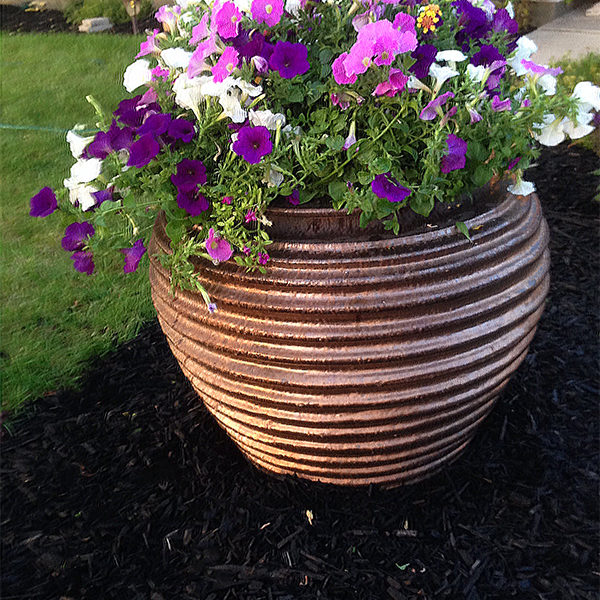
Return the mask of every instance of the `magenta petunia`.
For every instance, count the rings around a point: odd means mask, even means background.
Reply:
[[[410,195],[411,190],[399,184],[399,182],[394,178],[392,178],[390,173],[377,175],[370,185],[373,192],[377,197],[388,200],[391,202],[401,202]]]
[[[189,45],[196,45],[205,39],[210,36],[210,31],[208,27],[209,14],[207,11],[202,17],[199,23],[192,28],[192,33],[191,37],[189,41]]]
[[[92,252],[86,251],[77,251],[72,254],[71,259],[74,263],[74,267],[78,272],[85,273],[88,275],[92,275],[95,267],[93,260],[93,256]]]
[[[141,259],[147,250],[143,243],[143,239],[138,239],[131,248],[124,248],[120,250],[124,255],[125,259],[124,266],[124,273],[128,273],[135,272],[137,269]]]
[[[66,227],[64,236],[61,241],[62,248],[66,251],[72,252],[81,250],[84,248],[86,239],[94,235],[95,231],[94,227],[88,222],[85,221],[81,223],[77,222],[71,224]]]
[[[291,79],[298,75],[302,75],[308,71],[310,67],[308,60],[308,49],[304,44],[281,41],[277,41],[269,62],[271,69],[278,72],[281,77],[285,79]]]
[[[454,98],[454,94],[451,92],[447,92],[439,96],[438,96],[424,107],[419,116],[419,118],[426,121],[435,119],[441,111],[441,107],[446,103],[449,98]]]
[[[214,261],[221,262],[229,260],[233,253],[231,246],[227,240],[223,239],[215,233],[214,229],[210,228],[208,237],[205,243],[205,246],[209,255]]]
[[[171,180],[180,192],[191,192],[196,190],[198,185],[202,185],[206,183],[207,179],[206,172],[206,168],[201,160],[183,159],[177,165],[176,173],[171,175]]]
[[[174,140],[180,140],[186,143],[190,143],[195,134],[195,129],[193,123],[185,119],[179,118],[171,121],[167,131],[167,135]]]
[[[231,205],[232,203],[233,198],[229,196],[224,196],[222,199],[222,203],[226,205]]]
[[[392,97],[401,92],[405,87],[409,78],[403,73],[401,69],[397,69],[391,68],[388,80],[381,83],[376,87],[372,95],[378,96],[381,95],[385,95]]]
[[[220,7],[214,15],[211,23],[213,28],[220,37],[224,39],[234,38],[238,35],[240,22],[242,18],[242,14],[233,2],[227,1]]]
[[[167,69],[164,69],[158,65],[151,70],[152,77],[152,81],[160,81],[158,80],[167,81],[171,72]]]
[[[283,13],[284,5],[283,0],[253,0],[251,7],[251,12],[253,19],[259,23],[264,23],[270,27],[272,27],[278,24]]]
[[[521,63],[526,69],[532,73],[539,75],[550,74],[548,75],[557,76],[563,73],[563,69],[559,67],[553,68],[547,67],[543,65],[540,65],[530,60],[522,59]]]
[[[270,258],[268,254],[267,253],[259,252],[258,255],[258,263],[261,265],[266,265]]]
[[[414,30],[403,32],[395,28],[393,24],[387,19],[383,19],[366,25],[359,31],[357,39],[357,45],[364,44],[372,44],[372,56],[375,56],[374,63],[379,66],[391,64],[397,54],[415,50],[417,46],[417,39]]]
[[[160,146],[152,134],[145,134],[131,145],[129,159],[126,165],[140,168],[150,163],[153,158],[160,152]]]
[[[332,69],[335,81],[340,85],[351,84],[355,83],[357,79],[357,75],[355,74],[348,75],[346,71],[345,65],[345,61],[349,54],[345,52],[339,56],[335,59],[332,65]]]
[[[159,50],[159,48],[156,43],[156,37],[160,31],[154,28],[152,33],[148,35],[146,40],[140,44],[140,51],[135,57],[136,59],[146,55],[151,54]]]
[[[448,134],[446,142],[447,144],[448,154],[442,158],[441,167],[441,172],[444,173],[464,168],[466,161],[467,142],[461,138],[453,134]]]
[[[244,158],[249,164],[258,164],[263,157],[271,153],[273,148],[269,131],[266,127],[262,126],[255,127],[245,126],[239,130],[237,139],[232,146],[233,151]]]
[[[257,216],[255,211],[253,210],[248,210],[246,214],[244,219],[246,224],[253,222],[257,220]]]
[[[233,71],[237,67],[239,59],[239,55],[236,49],[228,45],[224,50],[216,64],[212,68],[213,80],[217,83],[224,81]]]
[[[208,199],[198,191],[194,190],[195,191],[178,191],[176,201],[178,206],[186,211],[191,216],[197,216],[208,210],[210,205]]]
[[[187,74],[190,79],[195,77],[207,69],[206,63],[206,59],[216,52],[218,52],[214,35],[211,36],[198,45],[190,58],[187,70]]]
[[[516,157],[515,159],[511,160],[508,166],[507,167],[508,170],[512,170],[520,161],[522,157]]]
[[[57,200],[55,194],[52,189],[48,187],[44,187],[35,195],[30,200],[30,216],[37,217],[45,217],[53,213],[57,208]]]

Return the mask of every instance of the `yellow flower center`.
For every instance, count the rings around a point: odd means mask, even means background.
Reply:
[[[228,63],[226,66],[226,70],[231,73],[232,72],[234,67],[233,63]]]
[[[271,14],[273,9],[272,5],[268,4],[265,7],[265,11],[267,14]]]
[[[218,247],[218,241],[214,239],[211,242],[211,249],[216,250]]]
[[[363,65],[368,68],[370,65],[371,61],[370,57],[364,57],[362,61]]]

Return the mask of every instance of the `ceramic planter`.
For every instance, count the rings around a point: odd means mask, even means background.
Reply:
[[[269,248],[270,260],[266,274],[245,271],[234,264],[214,265],[198,260],[198,276],[219,308],[215,314],[209,314],[200,295],[182,290],[171,296],[168,273],[152,258],[150,273],[153,298],[160,323],[178,362],[211,413],[248,458],[261,469],[336,484],[393,486],[427,478],[459,455],[489,412],[506,382],[524,358],[542,312],[549,283],[548,229],[537,198],[504,195],[496,206],[467,221],[474,243],[469,242],[453,225],[416,234],[393,237],[358,228],[358,218],[328,209],[287,208],[270,210],[274,243]],[[170,250],[162,218],[157,219],[150,254]]]

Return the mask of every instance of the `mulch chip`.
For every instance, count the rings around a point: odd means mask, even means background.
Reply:
[[[263,599],[492,599],[597,600],[598,588],[598,385],[599,209],[592,199],[599,179],[589,174],[599,163],[590,151],[564,145],[546,151],[529,177],[535,179],[552,231],[552,286],[546,310],[530,352],[467,451],[445,471],[427,482],[394,490],[336,488],[267,475],[250,466],[208,414],[181,373],[155,321],[136,338],[93,364],[80,390],[50,393],[29,407],[29,417],[14,422],[2,442],[2,598],[170,600]]]

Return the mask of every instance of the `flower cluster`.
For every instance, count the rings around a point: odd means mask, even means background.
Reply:
[[[174,285],[198,287],[189,256],[202,256],[216,263],[233,260],[243,267],[264,269],[269,260],[267,206],[278,201],[297,211],[314,198],[330,197],[334,208],[362,212],[362,222],[380,218],[389,230],[399,233],[399,212],[410,209],[426,217],[436,202],[451,202],[496,178],[511,177],[513,194],[530,194],[534,186],[522,180],[522,173],[536,156],[536,142],[552,145],[590,133],[600,105],[600,88],[581,81],[570,96],[557,88],[558,70],[534,63],[535,43],[519,37],[510,5],[499,9],[489,0],[446,0],[417,4],[410,0],[179,0],[177,6],[162,6],[156,16],[164,29],[149,32],[134,61],[125,71],[124,87],[130,94],[108,118],[95,106],[102,122],[99,132],[86,138],[75,129],[66,137],[76,161],[58,197],[47,187],[31,198],[31,215],[44,218],[59,207],[73,216],[61,244],[71,254],[76,269],[91,274],[99,252],[122,253],[125,272],[135,271],[144,254],[153,221],[160,210],[164,213],[173,253],[160,259],[171,269]]]

